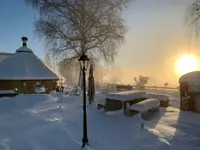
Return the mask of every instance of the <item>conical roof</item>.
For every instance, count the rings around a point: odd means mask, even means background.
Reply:
[[[35,55],[32,50],[27,47],[27,40],[29,40],[25,37],[22,37],[23,45],[18,49],[16,51],[13,55],[7,58],[0,63],[0,80],[59,80],[59,77],[52,71]]]

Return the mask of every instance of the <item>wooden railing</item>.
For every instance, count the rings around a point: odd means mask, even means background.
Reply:
[[[150,89],[157,90],[161,89],[172,90],[179,90],[179,88],[177,87],[171,87],[157,86],[145,86],[145,89]],[[136,86],[132,86],[135,88],[136,88]]]
[[[171,87],[165,86],[167,87],[163,86],[145,86],[144,89],[160,90],[179,90],[179,88],[177,87]],[[102,84],[106,87],[116,87],[114,88],[120,87],[124,87],[122,86],[126,87],[130,89],[130,87],[136,88],[137,87],[133,85],[129,85],[115,84]]]

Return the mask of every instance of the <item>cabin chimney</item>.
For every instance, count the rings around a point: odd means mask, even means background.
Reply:
[[[22,39],[22,46],[25,47],[27,46],[27,43],[28,39],[29,38],[25,37],[20,38]]]

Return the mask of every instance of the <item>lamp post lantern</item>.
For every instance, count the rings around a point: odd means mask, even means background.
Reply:
[[[87,121],[86,106],[86,78],[85,76],[86,72],[89,62],[89,57],[88,59],[87,55],[83,54],[78,60],[80,63],[81,68],[83,75],[83,79],[82,77],[83,83],[83,135],[82,144],[82,148],[85,147],[86,144],[89,145],[89,143],[87,135]]]

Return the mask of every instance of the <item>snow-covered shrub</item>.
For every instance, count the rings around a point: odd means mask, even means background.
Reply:
[[[69,86],[65,89],[65,93],[66,95],[75,96],[80,96],[82,93],[82,89],[80,87],[76,86]]]

